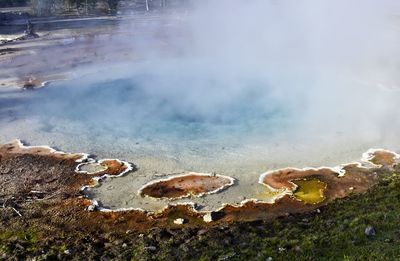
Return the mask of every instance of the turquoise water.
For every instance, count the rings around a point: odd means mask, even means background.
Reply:
[[[161,140],[166,143],[187,142],[201,142],[201,140],[211,140],[216,143],[220,140],[236,140],[236,143],[252,137],[268,137],[278,131],[290,116],[290,112],[275,101],[264,87],[260,88],[256,83],[249,83],[239,93],[231,97],[228,89],[226,94],[217,93],[219,88],[218,84],[197,93],[195,99],[185,96],[187,91],[172,87],[167,84],[157,86],[158,93],[147,87],[152,81],[152,75],[144,75],[131,79],[120,79],[81,84],[77,81],[71,81],[61,82],[38,90],[20,92],[19,99],[23,100],[16,112],[18,116],[27,118],[36,117],[43,125],[41,132],[54,132],[58,119],[83,126],[95,135],[105,136],[110,135],[120,138],[129,138],[145,140]],[[76,129],[75,135],[79,138],[81,130]]]

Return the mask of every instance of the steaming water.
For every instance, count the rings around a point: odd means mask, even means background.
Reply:
[[[125,34],[116,36],[109,45],[132,44],[140,59],[105,64],[100,63],[72,70],[70,80],[55,83],[46,88],[33,91],[6,89],[0,91],[0,141],[5,142],[18,137],[34,145],[46,144],[65,151],[94,153],[99,158],[118,158],[135,163],[140,170],[122,178],[108,180],[91,192],[106,205],[114,208],[125,207],[162,208],[166,202],[141,199],[136,192],[146,182],[168,175],[190,171],[203,172],[215,172],[237,178],[239,183],[223,193],[192,200],[207,208],[217,208],[224,202],[238,203],[246,197],[269,198],[267,189],[257,183],[259,175],[268,170],[290,166],[302,167],[327,165],[331,166],[357,160],[367,148],[376,147],[399,150],[400,138],[398,134],[400,123],[396,110],[400,100],[399,81],[396,72],[399,67],[398,39],[392,31],[393,24],[388,28],[382,18],[382,9],[375,10],[373,1],[363,5],[365,9],[354,12],[353,6],[343,2],[333,9],[306,1],[300,10],[295,6],[282,4],[280,21],[274,16],[277,6],[258,1],[241,9],[243,3],[235,0],[222,21],[216,8],[202,10],[185,24],[183,37],[169,31],[174,29],[162,27],[170,37],[159,39],[160,26],[157,22],[139,28],[145,32],[142,37],[127,40]],[[309,20],[310,10],[319,11],[311,17],[322,19],[320,27]],[[112,54],[117,52],[111,46],[100,50]],[[243,19],[237,22],[238,9]],[[204,17],[205,11],[208,19],[196,20]],[[129,25],[120,25],[126,31]]]
[[[140,170],[125,177],[106,181],[103,185],[90,192],[108,207],[139,207],[149,209],[160,209],[166,204],[166,200],[154,201],[140,198],[135,192],[146,182],[168,175],[190,171],[205,172],[214,172],[235,177],[240,183],[221,194],[193,200],[207,209],[215,209],[225,202],[238,203],[247,197],[269,198],[267,189],[257,183],[258,176],[266,170],[289,166],[307,166],[334,165],[358,159],[363,151],[373,146],[396,148],[397,143],[387,143],[379,136],[369,135],[369,130],[342,128],[339,123],[334,130],[316,132],[305,127],[300,113],[274,95],[266,82],[259,80],[249,80],[241,82],[241,87],[237,93],[225,94],[216,92],[224,86],[220,79],[206,70],[202,75],[192,74],[192,68],[186,74],[181,67],[179,77],[168,73],[168,77],[178,81],[166,81],[160,61],[158,71],[143,72],[141,63],[136,64],[136,72],[129,77],[116,73],[113,78],[93,77],[92,73],[80,76],[78,80],[63,81],[35,91],[7,90],[2,91],[2,127],[0,131],[1,138],[4,142],[18,137],[32,144],[47,144],[67,151],[92,153],[101,158],[115,157],[135,163]],[[330,120],[322,118],[318,124],[314,126],[327,124]],[[188,86],[187,91],[175,85]],[[203,90],[192,97],[192,91]],[[97,70],[95,76],[106,72]],[[200,88],[201,83],[208,85]],[[221,97],[230,97],[226,101]],[[300,125],[305,131],[299,130]]]

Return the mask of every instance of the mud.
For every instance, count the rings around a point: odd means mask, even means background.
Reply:
[[[306,168],[304,169],[288,168],[280,170],[268,172],[260,177],[260,183],[264,184],[273,188],[274,189],[286,189],[289,194],[291,194],[296,190],[297,186],[293,181],[295,180],[307,178],[308,179],[315,179],[323,182],[327,184],[327,187],[324,192],[326,199],[331,200],[344,197],[351,193],[362,193],[378,182],[379,178],[376,172],[377,168],[367,168],[362,166],[358,163],[344,165],[342,169],[345,174],[341,175],[338,171],[330,168]]]
[[[389,151],[381,149],[369,149],[363,156],[363,161],[369,162],[375,165],[376,166],[382,166],[393,167],[393,166],[400,157],[400,155],[396,153]]]
[[[234,179],[226,176],[217,175],[209,174],[193,173],[189,173],[189,174],[177,176],[162,180],[157,180],[143,186],[139,191],[139,195],[146,196],[156,198],[160,198],[175,199],[188,197],[192,196],[199,197],[203,195],[208,194],[216,193],[234,184]]]
[[[104,159],[97,162],[93,160],[90,160],[87,162],[79,164],[76,168],[76,172],[84,174],[93,175],[99,176],[107,174],[107,175],[116,176],[122,175],[130,171],[135,169],[135,166],[127,162],[121,161],[117,159]],[[92,171],[83,169],[86,167],[95,169]]]
[[[0,193],[1,203],[5,208],[9,206],[17,210],[16,206],[39,201],[47,204],[48,208],[69,219],[72,209],[74,217],[79,219],[79,223],[85,226],[92,226],[96,224],[109,225],[116,222],[123,229],[146,229],[152,226],[177,226],[173,221],[178,218],[186,219],[186,226],[207,226],[202,217],[208,213],[196,210],[196,204],[189,203],[177,204],[169,204],[163,209],[157,212],[151,212],[141,209],[124,209],[113,211],[99,208],[95,201],[90,199],[83,188],[98,185],[104,175],[112,174],[117,176],[127,171],[134,171],[133,165],[117,160],[100,160],[96,162],[107,166],[106,170],[102,170],[91,174],[76,171],[78,166],[95,162],[84,153],[69,153],[61,152],[45,146],[25,146],[18,140],[0,147]],[[257,199],[246,199],[240,205],[226,204],[217,210],[219,218],[213,223],[218,224],[239,221],[247,221],[272,218],[290,213],[301,213],[313,210],[337,198],[342,198],[354,193],[364,193],[382,177],[381,173],[388,170],[388,166],[382,167],[365,167],[358,163],[343,165],[344,175],[340,175],[332,169],[325,168],[315,169],[283,169],[263,175],[261,180],[275,189],[284,188],[292,192],[276,199],[274,203],[267,203]],[[326,200],[309,204],[293,196],[296,187],[295,180],[307,178],[317,180],[326,183],[326,189],[322,192]],[[193,181],[200,177],[201,193],[206,190],[219,189],[231,182],[230,178],[211,175],[196,175],[192,174],[161,181],[162,184],[176,186],[175,182],[186,181],[182,183],[191,186],[181,188],[192,189]],[[159,190],[160,182],[154,182],[155,187],[149,186],[147,192],[157,192],[159,197],[164,195]],[[178,194],[175,190],[165,192],[167,196],[171,197]]]

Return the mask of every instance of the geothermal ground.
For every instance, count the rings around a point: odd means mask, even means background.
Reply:
[[[347,66],[299,61],[293,56],[285,63],[283,57],[268,56],[250,42],[263,43],[264,37],[253,38],[250,31],[248,40],[232,39],[199,24],[186,9],[159,13],[138,13],[130,16],[72,19],[36,20],[38,38],[17,40],[23,27],[19,24],[0,26],[0,67],[0,258],[80,259],[82,254],[91,259],[176,259],[223,260],[253,258],[262,260],[315,259],[395,259],[400,257],[399,249],[392,246],[400,243],[397,224],[399,191],[399,140],[395,110],[399,92],[395,84],[380,74],[368,74],[377,65],[367,59],[360,61],[365,68],[347,71]],[[230,31],[217,23],[215,28]],[[333,92],[329,88],[333,83],[338,86]],[[379,252],[383,244],[388,251]],[[321,91],[319,84],[328,90]]]
[[[3,259],[23,259],[37,257],[44,259],[63,259],[78,258],[100,259],[107,258],[145,260],[217,259],[272,258],[279,260],[294,258],[308,260],[309,257],[335,259],[346,257],[352,259],[362,258],[395,259],[400,255],[397,245],[400,239],[397,225],[399,194],[398,155],[388,151],[372,150],[364,154],[362,163],[345,165],[342,169],[284,169],[260,175],[261,184],[277,189],[284,188],[288,190],[286,195],[272,204],[249,200],[240,206],[227,205],[217,212],[198,212],[193,205],[171,205],[156,213],[137,209],[113,211],[102,208],[85,192],[86,188],[96,186],[107,176],[116,178],[125,172],[131,171],[133,175],[136,169],[133,165],[116,160],[95,160],[82,153],[64,153],[45,146],[37,147],[24,146],[18,140],[0,147],[0,180],[2,185],[0,190],[1,202],[0,252]],[[186,189],[196,177],[207,178],[219,178],[213,175],[192,174],[161,180],[179,188],[183,178]],[[84,172],[82,167],[97,164],[102,167],[87,167]],[[386,248],[385,252],[381,250],[383,244]],[[195,181],[194,188],[200,188]],[[151,186],[160,184],[154,181]]]
[[[1,48],[1,120],[0,139],[4,144],[18,137],[32,145],[44,144],[68,151],[81,151],[93,154],[100,158],[115,158],[133,163],[137,168],[135,172],[117,179],[105,178],[100,186],[91,189],[87,192],[106,208],[113,209],[140,208],[152,211],[162,210],[170,201],[165,197],[144,197],[138,192],[145,184],[193,172],[226,176],[236,180],[234,185],[218,193],[211,193],[201,197],[192,196],[173,200],[174,204],[191,202],[196,204],[205,211],[217,210],[225,204],[239,205],[246,200],[257,199],[272,203],[280,192],[258,184],[259,176],[265,172],[288,167],[332,167],[348,162],[358,161],[361,154],[371,147],[384,147],[395,150],[398,138],[387,135],[388,139],[373,135],[363,129],[348,129],[339,125],[319,132],[310,122],[311,130],[298,123],[297,111],[289,111],[286,102],[277,100],[264,91],[263,79],[255,86],[249,85],[238,91],[230,90],[236,98],[226,102],[223,93],[216,92],[214,88],[224,88],[232,84],[211,71],[200,69],[205,61],[193,56],[190,45],[194,45],[192,34],[185,25],[189,21],[187,12],[143,14],[117,18],[102,18],[96,23],[85,24],[81,21],[56,20],[47,27],[38,23],[39,38],[4,43]],[[200,89],[210,83],[216,100],[207,103],[208,98]],[[378,88],[373,90],[381,95],[397,95]],[[2,36],[9,40],[18,36],[10,33]],[[185,87],[188,81],[192,83],[192,93]],[[89,164],[85,168],[97,168]],[[326,124],[325,118],[321,124]]]

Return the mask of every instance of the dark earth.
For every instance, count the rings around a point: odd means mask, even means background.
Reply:
[[[124,260],[296,260],[394,260],[400,259],[400,224],[398,220],[400,213],[400,179],[398,175],[399,167],[395,165],[395,170],[383,169],[379,171],[380,181],[364,194],[354,194],[309,212],[300,214],[287,214],[281,217],[249,222],[217,222],[209,224],[204,223],[200,217],[191,216],[182,209],[176,208],[151,218],[139,213],[112,213],[90,212],[86,210],[88,204],[79,191],[79,186],[88,179],[87,175],[73,173],[76,163],[71,160],[40,155],[6,155],[2,154],[0,160],[0,260],[107,260],[111,259]],[[173,220],[178,217],[184,217],[187,222],[183,225],[174,225]],[[376,233],[366,235],[366,227],[372,227]]]

